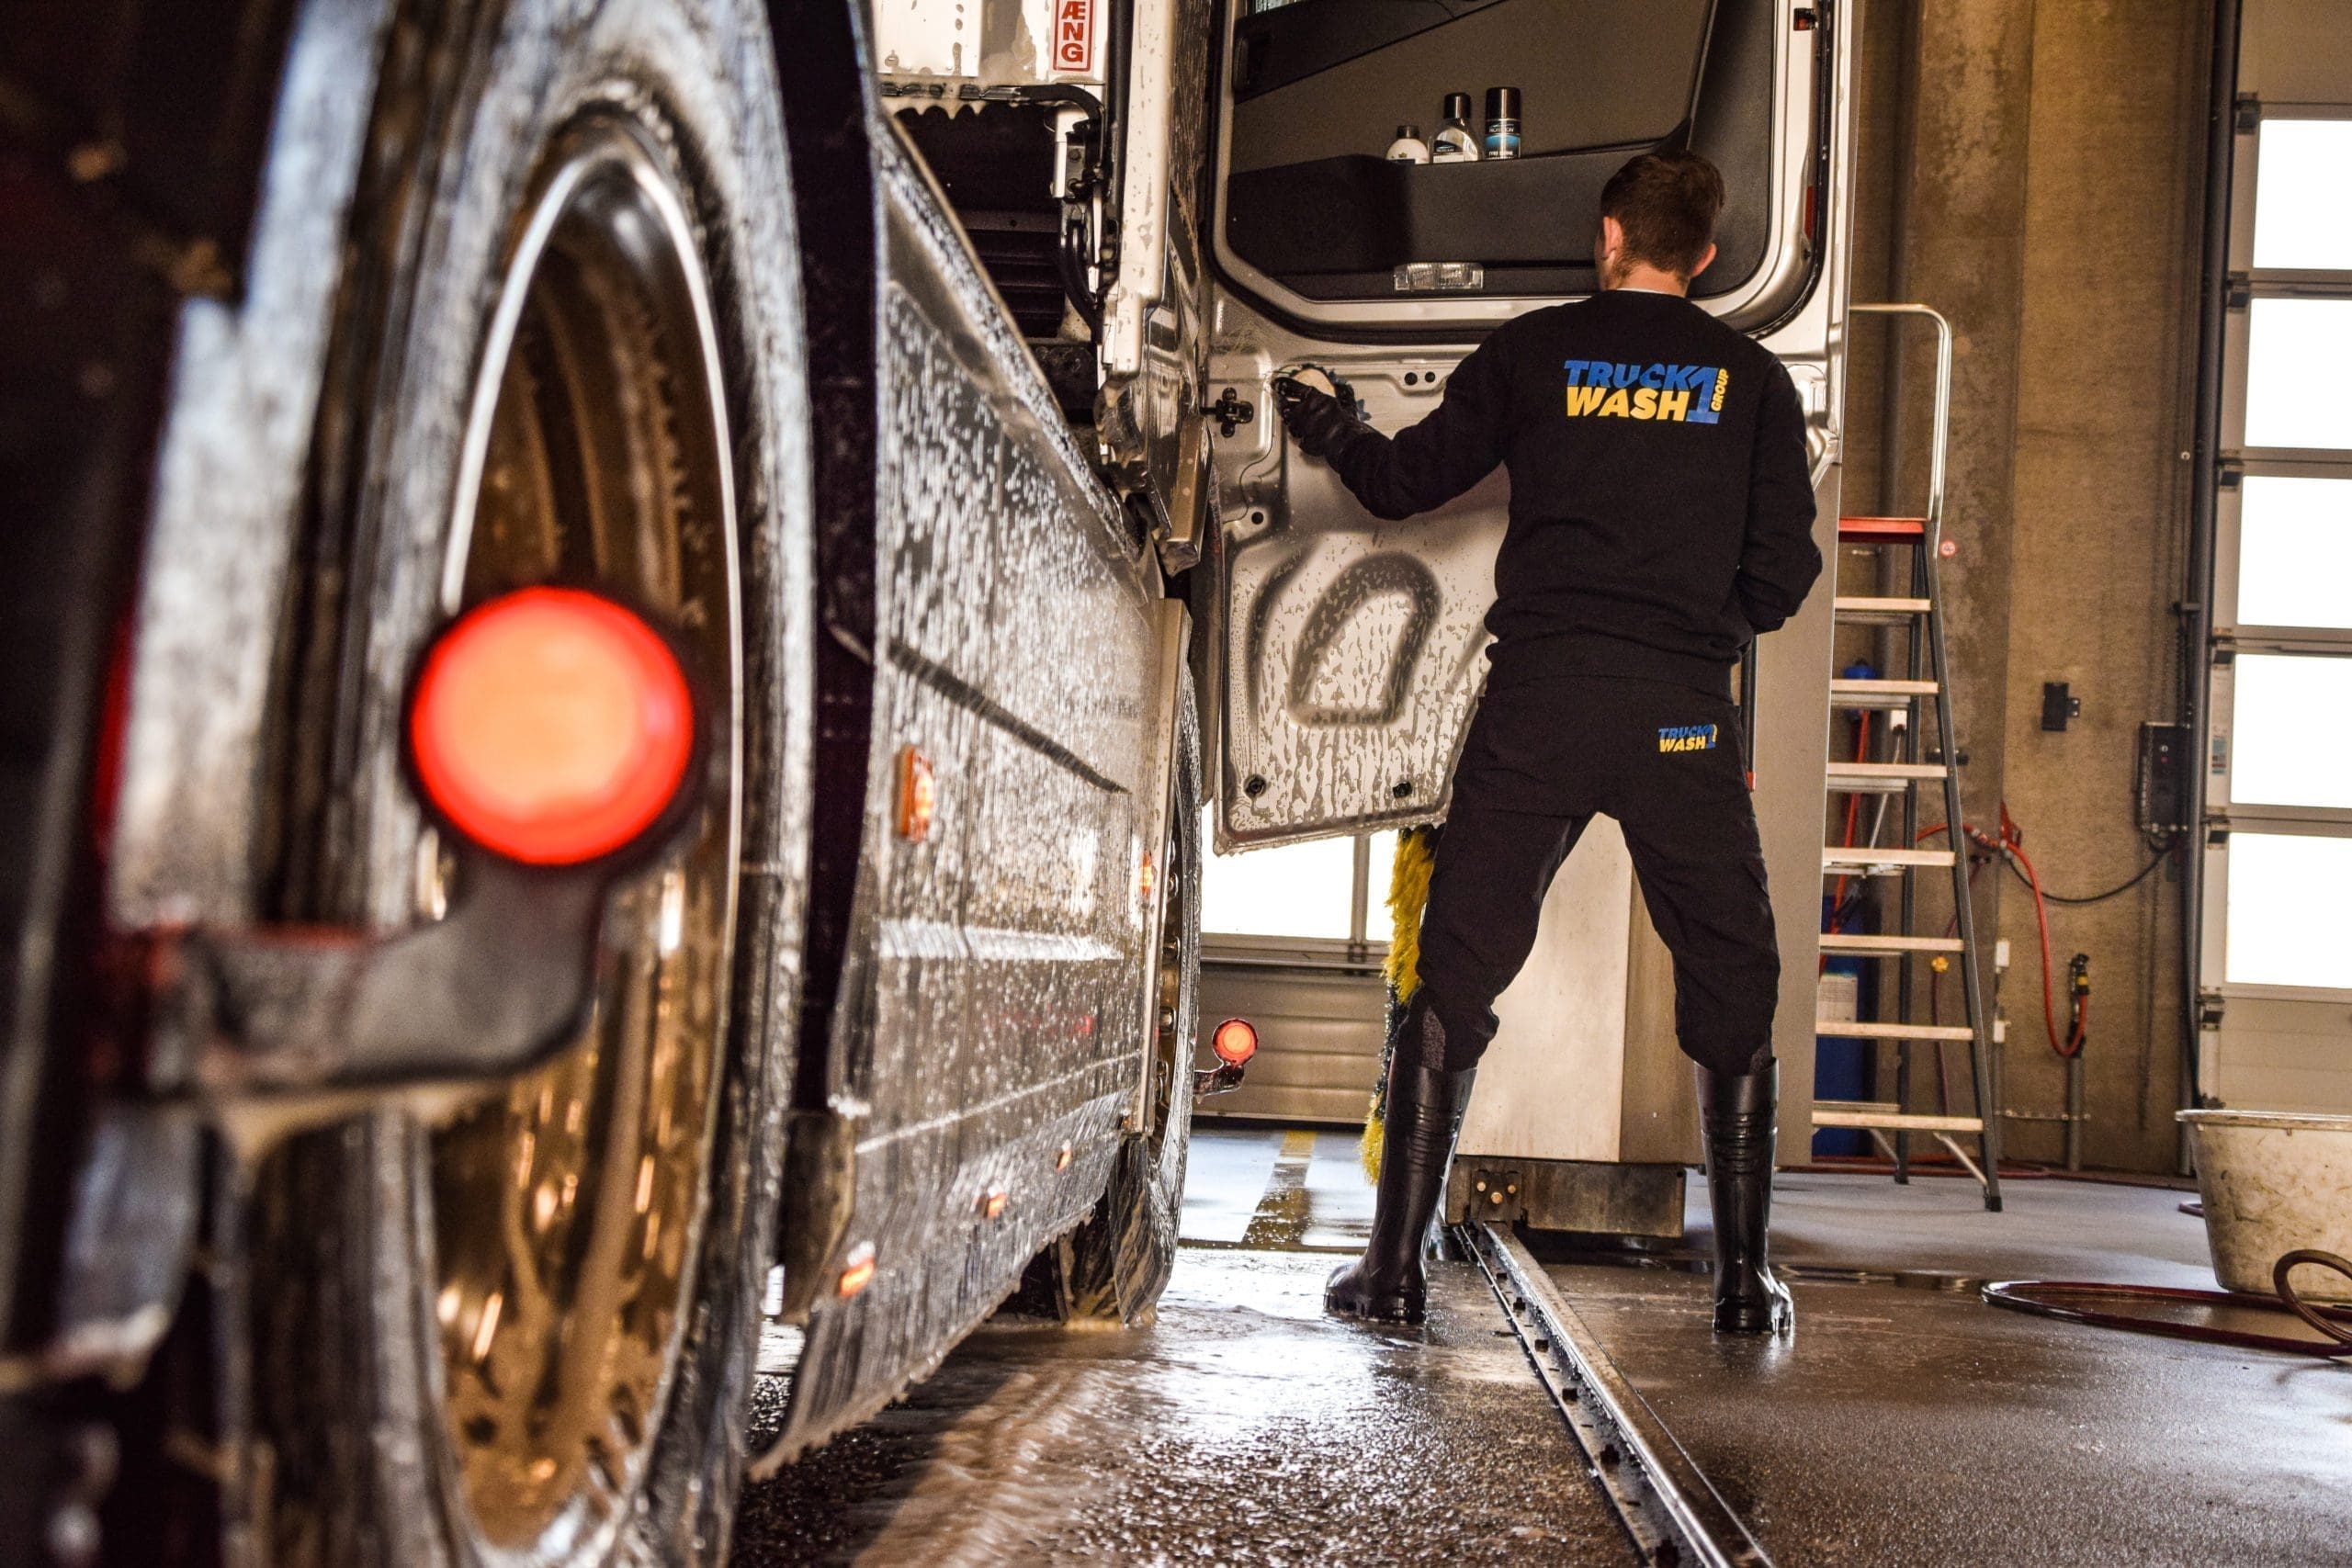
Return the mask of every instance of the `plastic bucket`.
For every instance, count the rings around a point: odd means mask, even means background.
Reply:
[[[2352,1258],[2352,1116],[2225,1110],[2191,1110],[2177,1113],[2190,1128],[2211,1255],[2217,1280],[2227,1291],[2269,1293],[2273,1267],[2279,1255],[2299,1248],[2318,1248]],[[2352,1282],[2326,1269],[2302,1269],[2295,1273],[2295,1288],[2309,1300],[2352,1301]]]

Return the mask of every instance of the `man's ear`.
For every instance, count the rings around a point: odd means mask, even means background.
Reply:
[[[1624,234],[1622,222],[1613,217],[1604,215],[1600,218],[1598,245],[1599,252],[1603,258],[1622,252],[1624,244]]]
[[[1711,243],[1690,273],[1690,278],[1695,278],[1708,267],[1715,260],[1718,254],[1717,247]]]

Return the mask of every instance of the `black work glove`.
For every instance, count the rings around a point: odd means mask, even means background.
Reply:
[[[1351,410],[1337,398],[1293,377],[1277,377],[1273,384],[1276,401],[1283,421],[1304,454],[1328,462],[1355,440],[1369,432],[1369,426],[1354,417]]]

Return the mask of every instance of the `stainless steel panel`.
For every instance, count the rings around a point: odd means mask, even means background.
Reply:
[[[1782,628],[1761,640],[1755,726],[1755,807],[1774,914],[1781,962],[1780,993],[1772,1044],[1781,1067],[1780,1145],[1784,1160],[1803,1160],[1810,1149],[1821,898],[1820,858],[1826,806],[1828,694],[1834,629],[1829,585],[1826,581]],[[1815,539],[1826,560],[1835,561],[1842,466],[1817,477]]]
[[[1448,1223],[1477,1222],[1528,1225],[1537,1229],[1590,1235],[1679,1238],[1684,1231],[1686,1170],[1679,1165],[1510,1158],[1491,1156],[1458,1156],[1449,1174],[1444,1213]]]

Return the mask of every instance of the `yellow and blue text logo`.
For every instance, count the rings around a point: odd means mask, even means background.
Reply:
[[[1665,753],[1699,750],[1713,749],[1717,745],[1719,726],[1712,724],[1702,725],[1661,727],[1658,731],[1660,752]]]
[[[1728,392],[1728,370],[1721,367],[1656,363],[1637,364],[1571,359],[1565,362],[1566,414],[1570,417],[1612,417],[1709,424],[1719,423]]]

